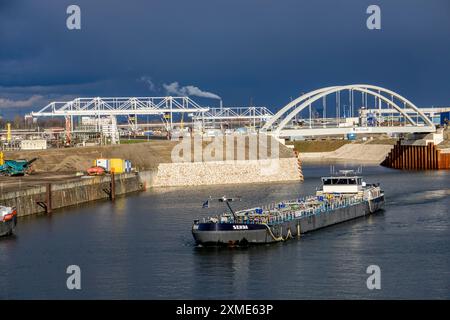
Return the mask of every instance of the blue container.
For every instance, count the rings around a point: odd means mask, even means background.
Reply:
[[[257,214],[262,214],[263,212],[262,208],[256,208],[255,211]]]
[[[124,170],[126,173],[130,173],[131,171],[131,161],[129,160],[125,160],[125,170]]]
[[[350,140],[356,140],[357,135],[355,134],[357,133],[348,133],[347,135],[347,139]]]
[[[450,112],[444,112],[440,114],[440,124],[443,125],[450,123]]]

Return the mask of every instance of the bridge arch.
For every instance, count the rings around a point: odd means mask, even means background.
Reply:
[[[403,96],[391,90],[382,87],[371,85],[358,85],[367,89],[378,90],[391,95],[395,97],[403,102],[418,113],[424,122],[431,126],[434,126],[432,120],[427,117],[418,107],[409,100]]]
[[[316,95],[312,98],[306,101],[299,105],[284,118],[276,128],[275,132],[278,137],[281,131],[289,122],[291,120],[300,112],[314,102],[318,100],[327,95],[350,89],[349,87],[342,87],[331,89]],[[402,114],[412,125],[416,125],[413,119],[395,103],[380,94],[371,91],[366,89],[357,87],[353,87],[352,90],[366,93],[375,96],[379,98],[390,105]]]
[[[391,95],[391,97],[395,97],[417,113],[424,122],[430,126],[434,127],[433,122],[416,106],[409,100],[395,92],[378,86],[359,84],[352,85],[328,87],[312,91],[297,98],[285,106],[270,119],[262,129],[265,130],[269,129],[277,120],[281,119],[283,115],[293,108],[294,108],[272,131],[278,136],[283,128],[300,112],[308,106],[318,100],[331,94],[332,94],[347,90],[359,91],[376,97],[387,104],[394,108],[407,119],[406,120],[414,126],[418,125],[404,110],[391,100],[382,95],[381,92]],[[379,93],[372,91],[376,89]]]
[[[329,90],[333,88],[337,88],[337,86],[333,86],[331,87],[327,87],[315,90],[308,93],[304,94],[297,98],[292,101],[278,111],[272,118],[268,120],[262,128],[263,130],[267,130],[268,129],[279,119],[287,112],[291,109],[297,106],[297,105],[305,100],[310,98],[319,93]]]

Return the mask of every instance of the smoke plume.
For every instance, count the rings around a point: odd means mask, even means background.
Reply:
[[[199,88],[195,86],[190,85],[181,87],[178,82],[173,82],[169,84],[163,84],[163,86],[167,94],[181,96],[194,96],[214,99],[221,100],[221,97],[216,94],[206,91],[204,91]]]

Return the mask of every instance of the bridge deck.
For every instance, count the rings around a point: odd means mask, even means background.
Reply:
[[[332,128],[313,128],[291,129],[287,129],[279,131],[279,137],[311,136],[343,135],[350,133],[381,133],[430,133],[436,131],[436,127],[424,126],[400,126],[396,127],[354,127]]]

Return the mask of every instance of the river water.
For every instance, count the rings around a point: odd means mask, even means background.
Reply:
[[[329,166],[311,165],[304,167],[305,181],[300,183],[257,184],[152,190],[117,199],[115,203],[103,201],[57,211],[51,216],[38,216],[21,219],[14,237],[0,239],[0,298],[29,299],[56,298],[151,299],[263,299],[416,298],[450,298],[450,171],[398,171],[376,166],[368,166],[363,169],[367,182],[380,182],[386,193],[386,208],[384,212],[317,231],[284,243],[257,247],[212,249],[195,247],[190,231],[192,219],[224,210],[218,202],[207,209],[201,209],[202,202],[210,196],[234,195],[242,197],[242,202],[235,203],[236,209],[254,206],[314,193],[321,177],[329,173]],[[81,269],[81,290],[68,290],[66,268],[70,265],[78,265]],[[368,265],[379,265],[381,272],[381,290],[369,290],[365,282],[369,276],[366,272]]]

